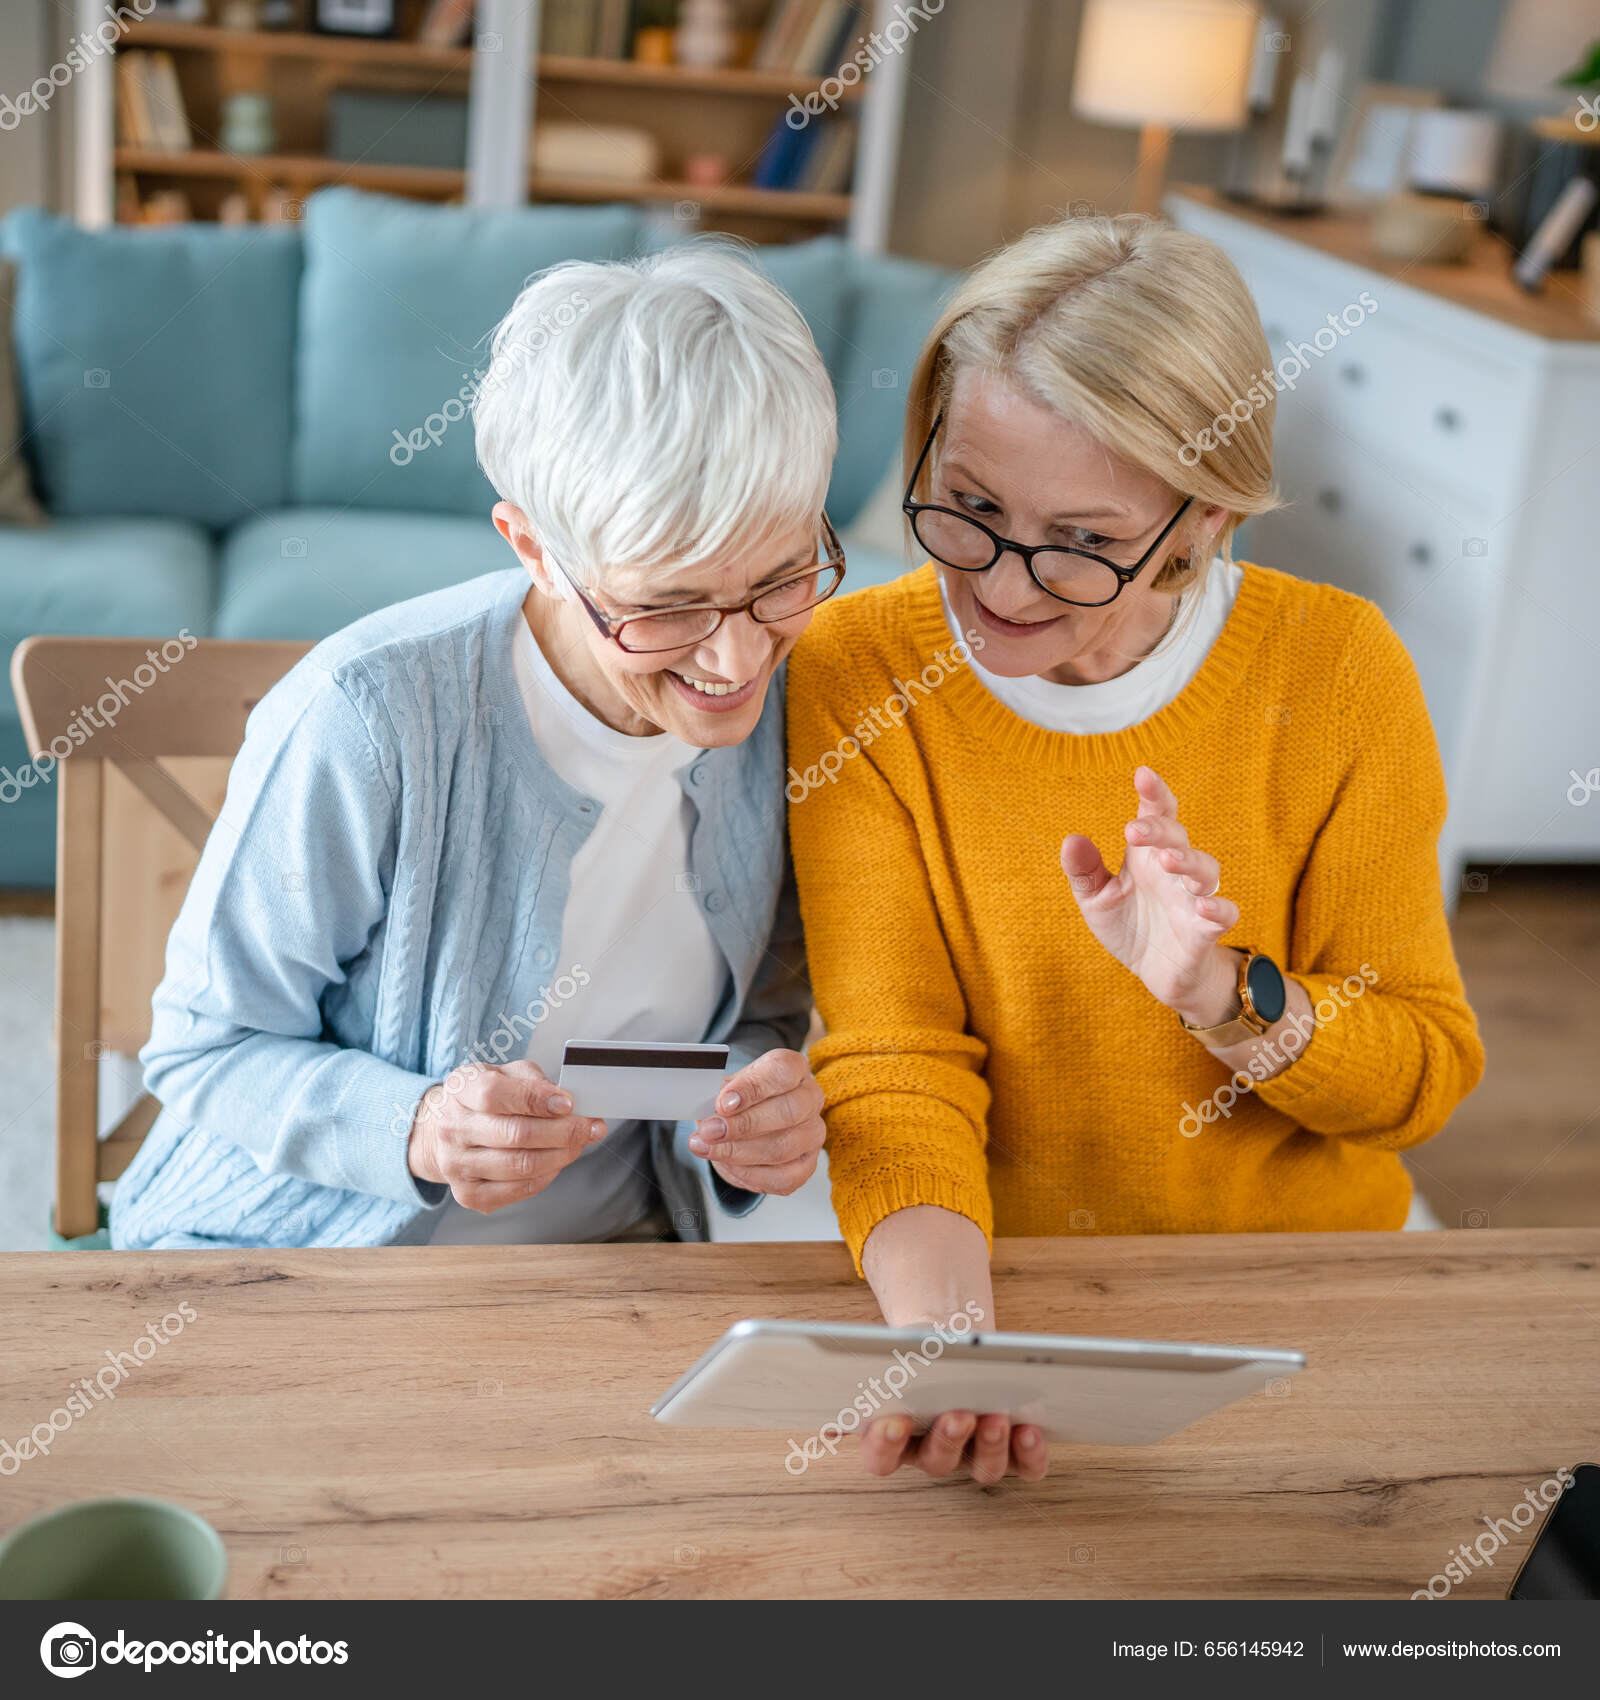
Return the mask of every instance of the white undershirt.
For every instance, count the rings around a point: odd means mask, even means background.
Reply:
[[[565,782],[602,805],[598,821],[573,860],[559,956],[544,983],[589,978],[532,1030],[525,1055],[556,1080],[568,1039],[665,1041],[702,1039],[723,994],[729,972],[689,879],[689,840],[695,814],[678,777],[702,752],[665,733],[633,738],[606,726],[573,697],[555,675],[524,619],[516,622],[514,673],[535,740],[544,758]],[[561,1243],[611,1238],[647,1215],[655,1196],[648,1150],[640,1123],[611,1123],[606,1139],[584,1153],[538,1196],[486,1215],[446,1199],[433,1238],[436,1243]]]
[[[1212,563],[1198,604],[1179,607],[1174,630],[1148,655],[1123,674],[1098,684],[1061,685],[1038,676],[1002,677],[986,670],[976,652],[971,663],[974,675],[992,695],[1025,720],[1046,730],[1079,734],[1096,734],[1123,730],[1142,722],[1176,699],[1196,675],[1225,626],[1242,580],[1242,568],[1219,558]],[[951,634],[959,636],[941,574],[939,588]]]

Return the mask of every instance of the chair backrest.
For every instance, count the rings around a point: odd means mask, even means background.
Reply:
[[[159,1103],[144,1093],[102,1141],[99,1136],[99,1059],[102,1053],[102,921],[106,868],[104,849],[106,769],[115,767],[198,854],[215,819],[163,764],[176,758],[236,756],[250,709],[312,647],[307,643],[40,636],[26,639],[13,653],[11,674],[29,750],[55,764],[58,801],[55,1024],[57,1105],[55,1229],[63,1239],[93,1234],[99,1223],[97,1184],[120,1176],[160,1111]],[[118,703],[114,712],[103,707],[108,696]]]

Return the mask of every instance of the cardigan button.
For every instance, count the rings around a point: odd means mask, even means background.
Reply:
[[[691,767],[689,771],[689,776],[691,784],[698,786],[704,783],[707,775],[707,766],[703,761]]]
[[[713,891],[705,896],[705,908],[712,913],[721,913],[726,905],[726,900],[721,892]]]
[[[540,946],[534,953],[532,960],[535,967],[541,970],[547,968],[553,964],[555,955],[554,950],[547,946]]]

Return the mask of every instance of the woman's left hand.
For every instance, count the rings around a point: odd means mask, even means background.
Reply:
[[[824,1140],[823,1091],[813,1078],[807,1057],[791,1050],[770,1050],[728,1080],[717,1098],[718,1115],[699,1121],[689,1143],[694,1154],[711,1159],[718,1172],[732,1185],[754,1192],[781,1195],[793,1193],[813,1175]]]
[[[1195,1025],[1204,1026],[1226,1020],[1237,970],[1218,942],[1240,920],[1237,905],[1219,894],[1220,865],[1212,855],[1191,847],[1173,793],[1153,770],[1140,766],[1133,775],[1139,810],[1124,830],[1128,847],[1119,872],[1112,875],[1093,841],[1074,833],[1063,841],[1060,860],[1086,923],[1102,945],[1143,982],[1154,997]]]

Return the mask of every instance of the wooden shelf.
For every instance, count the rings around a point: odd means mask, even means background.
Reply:
[[[129,47],[193,50],[253,57],[312,59],[325,62],[405,66],[445,70],[469,68],[472,55],[471,47],[434,47],[411,41],[286,31],[249,31],[225,29],[217,26],[152,20],[141,23],[127,31]]]
[[[302,59],[367,66],[408,66],[445,71],[469,69],[473,51],[468,47],[431,47],[411,41],[349,37],[285,31],[232,31],[215,26],[155,21],[142,23],[128,33],[130,46],[200,51],[261,58]],[[822,79],[781,72],[734,68],[704,69],[600,58],[540,55],[537,61],[537,76],[545,82],[591,84],[624,88],[770,97],[817,92]],[[861,82],[842,91],[843,103],[859,100]]]
[[[114,157],[117,170],[175,178],[275,181],[287,186],[341,184],[399,194],[450,195],[464,188],[464,172],[455,169],[341,161],[317,156],[287,155],[241,156],[208,149],[172,152],[118,147]],[[540,176],[531,181],[530,192],[535,201],[696,203],[707,211],[732,215],[794,219],[805,222],[832,222],[849,216],[850,196],[763,189],[744,185],[702,186],[670,179],[648,183],[576,176]]]
[[[342,184],[384,192],[430,196],[455,194],[464,188],[465,172],[457,169],[343,161],[316,156],[296,155],[235,155],[208,149],[173,152],[119,147],[113,152],[116,169],[163,177],[281,182],[285,187]]]
[[[579,177],[581,176],[534,176],[529,187],[533,200],[668,203],[693,202],[709,212],[741,216],[787,218],[810,222],[829,222],[849,217],[851,196],[765,189],[735,184],[708,186],[669,180],[647,183]]]
[[[823,79],[769,71],[737,68],[703,69],[671,65],[664,66],[628,60],[540,55],[536,64],[540,81],[599,84],[622,87],[765,96],[804,95],[818,91]],[[863,84],[842,90],[841,103],[857,101]]]

